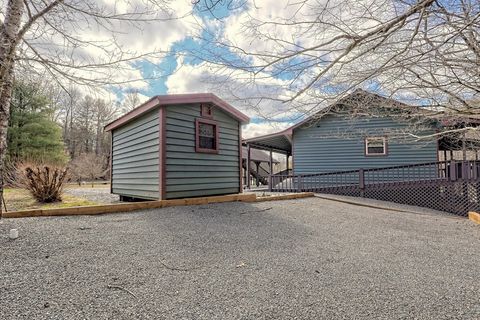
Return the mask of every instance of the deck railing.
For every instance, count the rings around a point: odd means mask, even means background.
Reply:
[[[445,186],[456,185],[455,202],[460,201],[457,196],[463,197],[462,202],[474,203],[478,207],[477,195],[477,188],[472,186],[480,185],[480,161],[443,161],[418,164],[344,171],[323,173],[304,174],[270,175],[270,191],[283,192],[300,192],[309,191],[323,193],[329,193],[385,199],[392,199],[397,202],[432,207],[439,210],[446,208],[447,204],[435,205],[426,205],[429,201],[422,193],[428,189],[432,198],[437,191],[447,197]],[[405,199],[407,194],[415,197],[426,198],[416,202],[411,199]],[[448,207],[451,212],[457,210]],[[458,187],[461,183],[462,181],[464,187]],[[467,193],[475,194],[467,197]],[[466,214],[462,208],[462,215]],[[480,199],[480,186],[478,195]]]

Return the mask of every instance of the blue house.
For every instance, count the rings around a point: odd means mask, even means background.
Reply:
[[[479,139],[466,134],[464,128],[478,126],[480,121],[473,117],[453,117],[446,114],[436,114],[430,109],[411,106],[361,90],[357,90],[324,110],[285,130],[277,133],[245,140],[247,150],[257,148],[285,154],[290,170],[269,176],[269,189],[278,192],[298,192],[305,191],[375,199],[431,208],[464,216],[470,211],[480,210],[480,161],[478,161]],[[451,134],[440,136],[440,132],[447,132]]]
[[[432,120],[428,116],[429,112],[419,107],[414,107],[362,90],[356,90],[352,94],[305,120],[283,131],[277,133],[244,140],[245,144],[251,148],[257,148],[285,154],[287,158],[288,167],[292,169],[294,174],[304,174],[342,171],[406,165],[439,161],[439,150],[445,151],[441,156],[442,160],[448,160],[447,147],[451,149],[451,145],[440,144],[435,134],[439,128],[437,122]]]

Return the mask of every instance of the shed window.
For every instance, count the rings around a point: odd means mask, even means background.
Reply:
[[[218,124],[214,121],[202,119],[196,119],[196,152],[211,153],[218,153]]]
[[[382,156],[387,155],[387,145],[386,138],[384,137],[369,137],[365,139],[365,152],[366,156]]]

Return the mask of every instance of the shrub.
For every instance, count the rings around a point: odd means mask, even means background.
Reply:
[[[47,203],[61,201],[64,185],[67,179],[67,174],[68,170],[65,168],[46,165],[26,165],[19,168],[20,173],[19,176],[19,184],[23,187],[27,189],[38,202]]]
[[[79,183],[80,186],[81,181],[90,180],[92,184],[92,188],[94,185],[94,181],[105,176],[106,172],[105,168],[105,158],[94,154],[95,153],[85,153],[78,156],[70,162],[69,166],[69,170],[73,179]]]

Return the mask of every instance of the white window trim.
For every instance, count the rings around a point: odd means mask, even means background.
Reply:
[[[376,136],[378,137],[373,136],[371,137],[366,137],[365,140],[365,155],[368,156],[385,156],[388,154],[387,147],[387,141],[386,137]],[[380,140],[378,139],[382,139],[383,143],[383,153],[369,153],[368,148],[369,139],[370,140]]]

